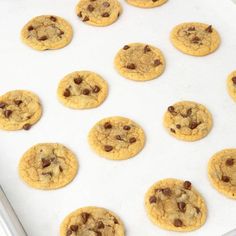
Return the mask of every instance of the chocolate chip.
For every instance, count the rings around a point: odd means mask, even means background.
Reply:
[[[83,224],[85,224],[90,216],[90,214],[86,212],[82,212],[84,213],[81,213],[81,217],[82,217]]]
[[[102,14],[102,17],[109,17],[110,15],[110,14],[106,12]]]
[[[188,31],[195,31],[195,27],[190,27],[189,26]]]
[[[104,148],[105,151],[108,152],[112,151],[113,149],[113,147],[109,145],[105,145]]]
[[[73,231],[72,233],[72,230],[68,229],[70,230],[67,230],[66,236],[68,236],[72,235]]]
[[[156,67],[160,65],[161,64],[162,64],[160,60],[159,59],[155,59],[157,60],[154,60],[154,66]]]
[[[89,21],[89,17],[87,16],[85,16],[83,20],[83,22]]]
[[[113,221],[115,224],[119,224],[118,219],[117,221],[117,217],[116,219],[114,216]]]
[[[198,123],[196,122],[192,122],[189,124],[189,128],[193,130],[194,129],[198,127]]]
[[[100,86],[99,88],[96,84],[92,91],[94,92],[92,93],[98,93],[100,90]]]
[[[78,14],[79,17],[82,18],[82,13],[81,10]]]
[[[83,78],[79,77],[74,79],[74,83],[78,85],[82,83],[82,79]]]
[[[29,26],[28,27],[28,31],[31,31],[35,28],[31,25]]]
[[[98,231],[94,231],[95,234],[96,232],[96,236],[102,236],[102,233]]]
[[[189,116],[192,114],[192,109],[190,107],[187,111],[186,115]]]
[[[175,129],[171,128],[170,127],[170,131],[173,133],[176,133]]]
[[[18,107],[22,102],[22,100],[14,100],[14,102]]]
[[[110,3],[108,2],[103,2],[102,5],[107,8],[108,7],[110,7]]]
[[[221,180],[224,182],[229,182],[230,180],[231,179],[227,176],[222,176]]]
[[[131,127],[127,125],[126,125],[122,128],[127,131],[131,129]]]
[[[179,124],[177,124],[176,127],[177,129],[181,129],[181,125]]]
[[[31,124],[27,123],[23,125],[23,129],[25,130],[29,130],[31,128]]]
[[[136,65],[133,63],[129,63],[128,65],[127,63],[127,67],[126,65],[127,69],[131,69],[132,70],[136,69]]]
[[[64,31],[60,30],[58,36],[60,36],[64,34]]]
[[[192,189],[191,188],[191,184],[192,185],[190,181],[186,181],[183,183],[183,187],[188,190]]]
[[[90,90],[89,89],[85,89],[82,91],[83,95],[89,95],[90,94]]]
[[[10,110],[5,110],[4,112],[4,116],[7,118],[9,118],[12,113],[12,111]]]
[[[58,21],[57,20],[57,18],[53,16],[50,16],[50,20],[54,22]]]
[[[171,113],[175,111],[175,108],[173,106],[169,106],[168,109],[169,112]]]
[[[104,125],[104,128],[107,129],[111,129],[112,127],[112,126],[110,122],[106,122]]]
[[[48,176],[52,177],[53,173],[51,172],[43,172],[42,175],[50,175]]]
[[[95,8],[90,4],[87,6],[87,10],[90,12],[93,12]]]
[[[152,196],[149,198],[149,202],[150,204],[158,202],[157,201],[157,200],[156,196]]]
[[[47,159],[43,158],[42,159],[42,167],[45,168],[51,165],[51,161]]]
[[[2,109],[7,105],[5,103],[1,102],[0,103],[0,108]]]
[[[135,137],[131,137],[129,140],[130,145],[131,144],[136,142],[137,141]]]
[[[186,203],[184,202],[178,202],[177,204],[179,209],[181,212],[185,212],[186,210]]]
[[[117,135],[115,136],[117,140],[122,140],[121,136],[119,135]]]
[[[144,48],[144,53],[150,52],[151,50],[149,46],[147,44]]]
[[[173,223],[175,227],[179,227],[183,226],[183,222],[179,219],[175,219]]]
[[[152,0],[152,2],[157,2],[159,0]]]
[[[196,207],[195,208],[198,215],[200,212],[200,208]]]
[[[233,166],[234,164],[234,159],[232,158],[228,158],[225,163],[227,166]]]
[[[236,77],[234,77],[233,76],[232,81],[236,86]]]
[[[200,39],[200,38],[196,36],[194,37],[193,37],[191,41],[193,41],[191,42],[195,44],[199,43]]]
[[[69,89],[65,89],[64,94],[63,92],[64,97],[69,97],[71,94]]]
[[[126,45],[122,48],[125,50],[129,49],[131,47],[127,45]]]
[[[37,39],[40,41],[44,41],[48,39],[49,38],[45,35],[42,36]]]
[[[63,169],[60,165],[59,168],[60,172],[63,172]]]
[[[73,232],[77,232],[78,230],[78,225],[71,225],[70,228]]]
[[[98,221],[97,224],[97,228],[100,229],[104,228],[105,227],[102,221]]]
[[[213,32],[212,25],[210,25],[204,30],[208,33],[212,33]]]

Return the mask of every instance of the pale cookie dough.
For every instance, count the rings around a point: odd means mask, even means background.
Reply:
[[[82,21],[95,26],[106,26],[111,24],[115,22],[119,17],[122,11],[120,3],[116,0],[80,0],[76,7],[76,12],[78,16]]]
[[[182,101],[170,106],[169,106],[164,116],[164,125],[168,132],[175,137],[182,140],[187,141],[195,141],[201,139],[207,135],[210,131],[212,127],[212,117],[210,113],[207,108],[200,104],[194,102],[188,101]]]
[[[95,207],[89,206],[91,207],[85,207],[78,209],[67,216],[62,223],[60,229],[60,236],[125,236],[125,231],[124,226],[119,217],[112,212],[108,210],[103,208]]]
[[[33,93],[29,91],[23,90],[14,90],[6,93],[0,97],[0,129],[7,130],[21,130],[19,129],[29,130],[33,124],[34,124],[41,118],[42,112],[42,108],[38,96]]]
[[[205,223],[207,215],[207,210],[204,199],[202,197],[196,190],[189,181],[183,181],[175,179],[164,179],[154,184],[146,193],[145,200],[145,205],[148,216],[153,223],[164,229],[174,231],[191,231],[195,230],[199,228]]]
[[[42,189],[47,190],[60,188],[66,185],[72,181],[77,173],[78,167],[78,163],[75,156],[69,149],[62,145],[57,143],[42,143],[33,146],[24,154],[20,161],[19,166],[19,174],[23,181],[24,181],[30,186],[34,188]]]
[[[209,54],[213,52],[219,47],[220,43],[220,37],[217,31],[210,25],[205,24],[201,23],[192,22],[188,23],[183,23],[179,25],[178,25],[172,30],[171,35],[171,40],[174,46],[183,53],[195,56],[204,56]]]
[[[102,79],[98,74],[88,71],[77,71],[67,75],[60,81],[57,92],[58,98],[64,105],[75,109],[79,109],[94,108],[100,105],[104,101],[107,96],[108,92],[108,86],[105,80]]]
[[[126,0],[127,2],[128,3],[134,6],[144,8],[151,8],[160,6],[167,2],[167,0]]]
[[[24,43],[33,48],[37,50],[58,49],[64,47],[71,42],[73,34],[72,27],[67,21],[60,17],[51,15],[42,15],[34,18],[29,21],[23,28],[21,32],[21,37]]]
[[[208,175],[211,182],[214,187],[220,192],[226,196],[232,198],[236,199],[236,149],[226,149],[216,153],[210,160],[208,164]]]
[[[233,99],[235,102],[236,100],[236,71],[233,71],[228,77],[227,82],[227,86],[229,94]]]
[[[163,55],[161,51],[157,48],[153,46],[140,43],[131,43],[133,44],[126,45],[118,52],[116,56],[114,61],[115,67],[120,74],[124,77],[128,79],[139,81],[145,81],[154,79],[160,76],[163,72],[165,68],[165,60]]]
[[[143,148],[145,143],[145,135],[143,129],[137,124],[131,120],[123,117],[110,117],[102,120],[95,124],[95,126],[90,130],[88,138],[91,148],[99,155],[106,158],[116,160],[122,160],[130,158],[134,156],[140,152]]]

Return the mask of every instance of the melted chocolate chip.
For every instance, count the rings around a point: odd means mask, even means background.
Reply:
[[[125,50],[129,49],[131,47],[127,45],[126,45],[122,48]]]
[[[102,14],[102,17],[109,17],[111,15],[107,12],[106,12]]]
[[[77,232],[78,230],[78,225],[71,225],[70,228],[73,232]]]
[[[110,3],[108,2],[103,2],[102,5],[107,8],[110,7]]]
[[[5,110],[4,112],[4,116],[7,118],[9,118],[11,116],[12,112],[11,110]]]
[[[156,67],[162,64],[160,60],[159,59],[155,59],[157,60],[154,60],[154,66]]]
[[[197,214],[201,213],[200,212],[200,208],[199,207],[195,207]]]
[[[0,109],[1,109],[5,108],[6,104],[2,102],[0,102]]]
[[[81,77],[76,78],[74,79],[74,83],[78,85],[82,83],[82,81],[83,81]]]
[[[196,36],[192,38],[191,42],[195,44],[199,43],[200,39],[200,38]]]
[[[68,236],[72,235],[73,231],[72,233],[72,230],[68,229],[70,230],[67,230],[66,236]]]
[[[88,219],[90,216],[90,214],[86,212],[82,212],[84,213],[81,213],[81,216],[83,224],[85,224],[88,220]]]
[[[189,128],[193,130],[194,129],[198,127],[198,123],[196,122],[192,122],[189,124]]]
[[[22,100],[14,100],[14,102],[18,107],[22,102]]]
[[[233,166],[234,164],[234,159],[232,158],[228,158],[225,163],[227,167],[228,166]]]
[[[69,97],[71,94],[69,89],[65,89],[64,94],[63,92],[64,97]]]
[[[156,196],[152,196],[149,198],[149,202],[150,204],[158,202],[157,201],[157,200]]]
[[[115,224],[119,224],[118,220],[117,220],[114,216],[113,221]]]
[[[212,25],[210,25],[204,30],[208,33],[212,33],[213,32]]]
[[[195,31],[195,27],[193,26],[194,27],[190,27],[189,26],[188,31]]]
[[[104,228],[105,227],[102,221],[98,221],[97,224],[97,228],[100,229]]]
[[[90,94],[90,90],[88,89],[84,89],[82,92],[83,95],[89,95]]]
[[[57,18],[53,16],[50,16],[50,20],[54,22],[58,21],[57,20]]]
[[[130,145],[131,144],[136,142],[137,141],[135,137],[131,137],[129,140]]]
[[[163,194],[163,195],[167,196],[171,196],[172,192],[170,188],[165,188],[161,190]]]
[[[136,65],[134,63],[131,63],[127,64],[126,68],[129,69],[133,70],[136,69]]]
[[[60,36],[64,34],[64,31],[60,30],[58,34],[58,36]]]
[[[167,110],[173,115],[176,116],[177,115],[177,111],[176,113],[174,106],[169,106]]]
[[[147,44],[144,48],[144,53],[150,52],[151,50],[149,46]]]
[[[90,12],[93,12],[95,8],[90,4],[87,6],[87,10]]]
[[[113,149],[113,147],[109,145],[105,145],[104,148],[105,151],[108,152],[112,151]]]
[[[100,86],[99,88],[96,84],[92,91],[94,93],[98,93],[100,90]]]
[[[78,17],[82,18],[82,13],[81,10],[78,14]]]
[[[183,222],[179,219],[175,219],[173,223],[175,227],[179,227],[183,226]]]
[[[53,173],[51,172],[43,172],[42,175],[50,175],[48,176],[52,177]]]
[[[110,122],[106,122],[104,125],[104,128],[107,129],[111,129],[112,127],[112,126]]]
[[[191,184],[192,185],[190,181],[186,181],[183,183],[183,187],[188,190],[192,189],[191,188]]]
[[[157,2],[159,0],[152,0],[152,2]]]
[[[227,176],[222,176],[221,180],[224,182],[229,182],[230,180],[231,179]]]
[[[42,167],[45,168],[51,165],[51,161],[44,158],[42,158]]]
[[[63,169],[60,165],[59,168],[60,172],[63,172]]]
[[[116,135],[115,138],[118,140],[122,140],[121,136],[120,135]]]
[[[184,202],[178,202],[177,204],[179,209],[181,212],[185,212],[186,210],[186,203]]]
[[[175,129],[171,128],[170,127],[170,131],[173,133],[176,133]]]
[[[23,125],[23,129],[25,130],[29,130],[31,128],[31,124],[27,123]]]
[[[126,125],[122,128],[127,131],[131,129],[131,127],[127,125]]]
[[[29,27],[28,25],[28,31],[30,31],[34,30],[34,28],[31,24]]]
[[[190,107],[187,111],[186,115],[187,117],[191,115],[192,113],[192,109]]]
[[[236,84],[236,77],[234,77],[233,76],[232,81],[234,84],[235,86]]]
[[[83,22],[89,21],[89,17],[87,16],[85,16],[83,20]]]
[[[44,41],[48,39],[49,38],[45,35],[42,36],[37,39],[40,41]]]
[[[177,129],[181,129],[181,125],[179,124],[177,124],[176,127]]]

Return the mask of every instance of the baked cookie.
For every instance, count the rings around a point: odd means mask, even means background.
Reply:
[[[42,15],[34,18],[29,21],[23,28],[21,32],[21,37],[24,43],[33,48],[37,50],[58,49],[64,47],[71,42],[73,34],[72,27],[67,21],[62,18],[57,16],[47,15]]]
[[[179,139],[186,141],[195,141],[201,139],[207,135],[210,131],[212,127],[212,117],[210,113],[207,108],[200,104],[194,102],[188,101],[182,101],[170,106],[169,106],[164,116],[164,125],[170,134]]]
[[[227,86],[229,94],[234,100],[235,102],[236,100],[236,71],[233,71],[228,77],[227,82]]]
[[[108,210],[103,208],[93,207],[84,207],[79,209],[78,209],[67,216],[62,223],[60,229],[60,236],[117,236],[124,236],[125,234],[124,226],[119,217],[112,212]]]
[[[106,26],[111,24],[115,22],[119,17],[122,11],[120,3],[116,0],[80,0],[76,7],[76,13],[81,20],[91,25],[98,26]]]
[[[225,195],[225,196],[236,199],[236,149],[226,149],[216,153],[210,160],[208,164],[208,175],[210,180],[212,184],[217,190]]]
[[[78,164],[75,156],[69,149],[62,145],[57,143],[42,143],[33,146],[24,154],[20,161],[19,166],[19,174],[22,179],[30,186],[34,188],[42,189],[47,190],[60,188],[66,185],[72,181],[76,175],[78,168]]]
[[[126,2],[134,6],[144,8],[151,8],[160,6],[167,2],[167,0],[126,0]]]
[[[139,81],[143,81],[150,80],[154,79],[162,74],[165,68],[165,60],[163,55],[161,51],[153,46],[140,43],[131,43],[133,44],[126,45],[118,52],[116,56],[114,61],[115,67],[120,74],[124,77],[128,79]]]
[[[172,30],[171,35],[171,40],[174,46],[183,53],[195,56],[204,56],[209,54],[213,52],[219,47],[220,43],[220,37],[217,31],[210,25],[205,24],[201,23],[192,22],[188,23],[183,23],[179,25],[178,25]]]
[[[140,152],[143,148],[145,143],[145,135],[143,129],[137,124],[131,120],[127,118],[121,117],[109,117],[102,120],[95,124],[95,126],[90,130],[88,138],[91,148],[99,155],[106,158],[114,160],[122,160],[130,158],[134,156]]]
[[[104,101],[107,96],[108,92],[108,86],[105,80],[104,80],[97,74],[92,72],[86,71],[77,71],[67,75],[60,81],[57,92],[58,97],[61,102],[66,106],[76,109],[80,109],[93,108],[98,106]]]
[[[34,124],[41,118],[42,112],[42,108],[38,96],[33,93],[29,91],[23,90],[14,90],[6,93],[0,97],[0,129],[7,130],[21,130],[19,129],[29,130],[33,124]]]
[[[191,231],[195,230],[199,228],[205,223],[207,215],[207,210],[204,199],[202,197],[196,190],[189,181],[183,181],[175,179],[164,179],[154,184],[146,193],[145,200],[145,205],[148,216],[152,222],[162,228],[167,230],[178,231]]]

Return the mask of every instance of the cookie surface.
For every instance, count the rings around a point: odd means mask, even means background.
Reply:
[[[86,71],[77,71],[67,75],[60,81],[57,92],[58,97],[61,102],[66,106],[76,109],[80,109],[93,108],[98,106],[104,101],[107,96],[108,92],[108,86],[105,80],[104,80],[97,74],[92,72]]]
[[[233,99],[235,102],[236,100],[236,71],[233,71],[228,77],[227,82],[227,86],[229,94]]]
[[[225,196],[236,199],[236,149],[226,149],[216,153],[210,160],[208,164],[208,175],[210,180],[212,184],[217,190],[225,195]]]
[[[207,215],[207,210],[204,199],[201,196],[192,186],[191,182],[187,181],[183,181],[175,179],[163,179],[152,186],[148,191],[145,196],[145,205],[147,213],[151,221],[155,224],[164,229],[175,231],[190,231],[195,230],[202,226],[205,223]]]
[[[194,102],[188,101],[182,101],[170,106],[169,106],[164,116],[164,126],[170,134],[179,139],[186,141],[195,141],[201,139],[207,135],[210,131],[212,127],[212,117],[210,113],[207,108],[200,104]]]
[[[109,117],[102,120],[96,123],[94,127],[90,130],[88,138],[91,148],[99,155],[106,158],[116,160],[122,160],[130,158],[134,156],[140,152],[143,148],[145,143],[145,135],[143,129],[137,124],[131,120],[123,117]]]
[[[167,2],[167,0],[126,0],[127,2],[128,3],[134,6],[144,8],[151,8],[160,6]]]
[[[21,37],[23,42],[29,46],[37,50],[57,49],[62,48],[69,44],[72,39],[73,33],[71,25],[67,21],[62,18],[57,16],[47,15],[42,15],[34,18],[29,21],[23,28],[21,32]]]
[[[192,22],[190,23],[183,23],[179,25],[178,25],[172,30],[171,35],[171,40],[174,46],[183,53],[195,56],[204,56],[209,54],[213,52],[219,47],[220,43],[220,37],[217,31],[210,25],[205,24],[201,23]]]
[[[133,44],[126,45],[118,52],[116,56],[114,61],[115,67],[120,74],[124,77],[128,79],[139,81],[143,81],[155,79],[162,74],[165,68],[165,61],[164,57],[162,53],[159,49],[152,46],[140,43],[131,43]]]
[[[82,235],[87,236],[124,236],[125,232],[123,224],[119,218],[112,212],[108,210],[103,208],[93,207],[83,207],[73,212],[66,217],[62,223],[60,229],[60,236],[78,236]]]
[[[62,145],[57,143],[42,143],[33,146],[24,154],[20,161],[19,166],[19,174],[22,179],[30,186],[35,188],[47,190],[53,189],[60,188],[68,184],[73,180],[77,173],[78,167],[78,163],[75,156],[69,149]]]
[[[82,21],[91,25],[98,26],[106,26],[111,24],[115,22],[119,17],[122,11],[120,3],[116,0],[80,0],[76,7],[76,13],[78,16]]]
[[[0,97],[0,129],[7,130],[18,130],[23,129],[27,130],[41,118],[42,112],[42,108],[38,96],[33,93],[29,91],[23,90],[14,90],[6,93]]]

